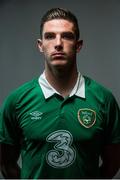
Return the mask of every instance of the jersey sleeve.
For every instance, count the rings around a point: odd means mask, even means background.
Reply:
[[[19,132],[18,124],[16,116],[16,98],[17,98],[15,94],[11,94],[9,97],[8,96],[0,109],[0,143],[3,143],[15,145],[19,144],[19,134],[20,130]]]
[[[115,98],[111,93],[107,99],[106,104],[106,119],[107,119],[106,123],[107,121],[106,126],[106,138],[107,144],[119,144],[120,142],[120,110],[117,102]]]

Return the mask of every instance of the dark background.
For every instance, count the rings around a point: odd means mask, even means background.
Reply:
[[[0,0],[0,106],[7,95],[13,90],[25,82],[30,80],[35,77],[39,76],[42,72],[44,68],[44,60],[39,52],[36,47],[36,39],[39,38],[39,30],[40,22],[41,18],[46,11],[50,8],[55,7],[61,7],[70,9],[78,18],[80,30],[81,30],[81,38],[84,42],[83,48],[78,56],[78,67],[81,73],[90,77],[96,80],[107,88],[111,90],[116,98],[120,106],[120,79],[119,81],[120,58],[120,0],[58,0],[60,1],[54,0]]]

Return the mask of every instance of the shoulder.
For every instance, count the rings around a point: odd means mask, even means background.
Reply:
[[[32,80],[25,83],[20,86],[12,92],[12,94],[17,93],[19,94],[20,93],[27,91],[29,91],[35,88],[38,84],[38,79],[36,78],[34,79],[32,79]]]
[[[35,91],[37,88],[37,86],[40,90],[39,82],[38,84],[38,79],[36,78],[34,79],[33,79],[30,81],[26,82],[11,92],[10,93],[6,98],[3,104],[3,107],[4,105],[7,109],[8,105],[10,107],[11,105],[11,109],[19,100],[20,102],[20,99],[25,97],[33,91]]]
[[[90,78],[86,76],[84,76],[86,88],[91,90],[92,91],[97,91],[97,93],[101,93],[100,92],[107,94],[105,95],[110,94],[111,94],[111,91],[107,88],[105,87],[101,84],[93,79]]]
[[[93,95],[94,97],[95,95],[98,100],[98,97],[101,101],[105,101],[107,104],[107,102],[116,101],[114,96],[111,90],[103,86],[103,85],[96,81],[86,76],[84,76],[85,81],[86,93],[87,93],[92,96]]]

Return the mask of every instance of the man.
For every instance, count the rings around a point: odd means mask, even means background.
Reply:
[[[113,178],[120,166],[120,113],[118,105],[114,97],[108,90],[89,78],[81,75],[77,70],[76,55],[82,48],[83,41],[79,39],[79,30],[76,17],[69,11],[61,8],[53,8],[44,15],[41,22],[40,32],[41,38],[37,41],[39,50],[44,54],[45,62],[45,69],[43,73],[39,78],[25,84],[13,92],[6,100],[1,108],[0,127],[1,157],[1,170],[5,178],[16,178],[47,179],[51,178],[55,179],[100,178]],[[17,163],[20,153],[22,160],[22,168],[20,169]],[[99,164],[100,157],[102,161],[100,165]]]

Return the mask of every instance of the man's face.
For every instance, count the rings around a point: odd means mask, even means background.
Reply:
[[[60,67],[68,65],[74,65],[72,64],[76,63],[76,51],[77,53],[80,49],[80,48],[82,45],[79,40],[78,42],[76,39],[75,32],[73,23],[69,21],[61,19],[56,19],[52,20],[45,22],[43,29],[42,40],[38,40],[38,46],[41,52],[43,52],[45,57],[46,63],[46,65],[54,66],[54,67],[58,66]]]

